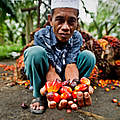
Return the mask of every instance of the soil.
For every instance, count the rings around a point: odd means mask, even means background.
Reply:
[[[32,91],[31,91],[23,86],[17,85],[10,87],[9,82],[10,84],[12,80],[12,76],[11,79],[3,79],[1,75],[0,78],[0,120],[88,120],[105,119],[105,118],[108,120],[120,120],[120,107],[116,105],[118,104],[116,103],[112,103],[112,100],[115,96],[119,101],[120,99],[120,88],[118,87],[117,86],[115,90],[111,90],[108,92],[106,92],[104,88],[97,87],[97,88],[92,96],[92,100],[93,102],[91,106],[87,106],[79,109],[81,110],[79,111],[72,111],[71,113],[67,113],[65,109],[63,110],[51,109],[47,108],[45,113],[41,115],[32,114],[29,109],[29,103],[30,105],[32,98]],[[0,61],[0,64],[14,64],[15,62],[15,60],[9,61],[3,60],[5,61]],[[25,109],[21,108],[21,104],[24,102],[28,107],[27,109]],[[3,74],[3,69],[0,68],[0,76],[2,72]],[[13,73],[9,74],[9,76]]]

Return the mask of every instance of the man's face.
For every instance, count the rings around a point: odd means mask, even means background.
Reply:
[[[78,18],[77,17],[77,11],[76,9],[68,8],[56,8],[54,11],[54,13],[51,20],[51,26],[53,26],[53,31],[55,34],[55,35],[59,41],[64,42],[68,41],[71,36],[73,35],[74,31],[77,27]]]

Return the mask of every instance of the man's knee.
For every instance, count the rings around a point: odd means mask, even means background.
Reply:
[[[93,52],[92,52],[88,50],[84,50],[82,53],[87,59],[93,61],[94,65],[96,62],[96,58]]]
[[[27,48],[24,52],[24,63],[27,59],[27,61],[31,61],[33,58],[35,61],[39,61],[45,57],[47,57],[47,54],[44,48],[40,46],[34,46]]]
[[[96,58],[93,52],[92,52],[88,50],[85,50],[80,53],[78,58],[80,59],[84,59],[89,65],[93,65],[93,67],[96,63]]]

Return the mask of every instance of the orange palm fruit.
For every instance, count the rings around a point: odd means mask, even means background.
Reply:
[[[77,97],[77,91],[74,90],[72,93],[72,96],[75,100]]]
[[[70,100],[72,100],[72,94],[68,92],[65,92],[61,94],[61,99]]]
[[[46,88],[48,92],[56,92],[61,88],[62,84],[63,83],[59,80],[58,79],[51,81],[47,81],[45,85]]]
[[[49,94],[48,92],[46,96],[49,101],[56,101],[54,102],[59,103],[61,99],[60,95],[57,93],[53,92],[49,92]]]
[[[62,86],[62,89],[61,87],[60,92],[61,94],[67,92],[72,93],[72,88],[68,86]]]
[[[90,80],[88,78],[84,77],[83,76],[80,80],[80,83],[83,84],[90,85]]]
[[[54,101],[57,103],[59,103],[61,99],[61,97],[58,93],[54,93]]]
[[[83,91],[87,90],[87,85],[85,84],[78,84],[75,88],[76,91]]]

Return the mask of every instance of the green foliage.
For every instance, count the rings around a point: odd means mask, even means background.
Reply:
[[[4,19],[6,15],[6,13],[7,13],[11,15],[12,18],[13,16],[15,20],[16,18],[15,12],[13,4],[10,0],[1,0],[0,5],[0,9],[2,13],[1,15]]]
[[[23,46],[19,44],[13,44],[9,45],[4,45],[0,46],[0,59],[10,58],[11,57],[9,53],[13,52],[12,51],[16,52],[20,52],[23,48]]]
[[[9,45],[10,47],[12,43],[18,44],[21,46],[25,44],[26,22],[27,14],[28,16],[29,12],[22,12],[21,9],[25,8],[29,8],[38,6],[38,1],[40,0],[1,0],[0,5],[0,45],[3,44],[3,43]],[[93,12],[88,11],[86,7],[85,8],[84,0],[81,0],[84,9],[87,15],[88,13],[94,21],[92,22],[88,25],[82,21],[80,21],[82,29],[83,28],[87,30],[85,31],[89,31],[94,37],[99,38],[100,38],[105,35],[113,35],[119,38],[120,40],[120,1],[118,0],[107,0],[104,2],[101,0],[99,0],[99,2],[97,12],[97,16],[95,16]],[[42,0],[41,6],[40,9],[40,22],[41,28],[46,22],[48,13],[50,13],[50,0]],[[38,18],[37,10],[33,10],[29,13],[31,13],[33,20],[33,30],[37,28],[37,16]],[[0,53],[1,56],[4,52],[5,53],[4,55],[8,54],[4,51]],[[6,46],[4,44],[4,46],[6,50]],[[0,48],[3,48],[1,45]],[[12,47],[11,50],[13,50]]]
[[[98,0],[98,5],[97,14],[96,16],[92,13],[88,11],[84,4],[83,0],[82,0],[83,4],[83,8],[85,9],[86,13],[90,15],[93,20],[94,21],[89,24],[90,25],[85,25],[88,31],[92,33],[96,38],[100,38],[105,35],[112,35],[119,38],[120,40],[120,1],[118,0],[108,0],[104,1],[102,0]]]

